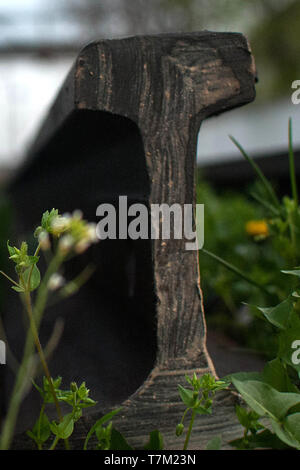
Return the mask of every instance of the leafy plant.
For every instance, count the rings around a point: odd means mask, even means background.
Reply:
[[[292,125],[290,119],[288,129],[288,154],[292,196],[285,196],[280,199],[273,186],[267,179],[257,165],[247,154],[241,145],[232,136],[231,139],[251,166],[257,178],[257,182],[249,189],[253,200],[251,203],[244,195],[222,194],[218,199],[215,194],[210,192],[208,197],[199,189],[199,200],[205,203],[206,210],[205,221],[205,249],[200,251],[201,270],[208,273],[204,278],[204,289],[208,304],[214,293],[221,297],[226,306],[226,310],[218,305],[218,314],[208,317],[208,324],[216,328],[221,325],[222,329],[235,338],[242,338],[247,347],[263,352],[269,360],[276,354],[276,345],[274,341],[274,328],[270,325],[266,325],[264,331],[256,316],[250,316],[251,308],[246,308],[245,324],[240,317],[238,311],[242,302],[250,304],[265,306],[283,301],[288,296],[292,281],[282,274],[281,270],[287,270],[300,264],[300,257],[298,247],[300,240],[300,216],[292,140]],[[231,312],[231,319],[227,312]]]
[[[34,232],[38,244],[33,254],[29,254],[28,245],[24,240],[20,247],[12,246],[7,241],[7,247],[10,260],[14,263],[16,278],[14,279],[2,271],[0,272],[11,284],[12,289],[20,295],[29,319],[29,324],[22,361],[19,367],[0,438],[0,448],[5,449],[9,448],[12,438],[19,409],[25,390],[34,376],[36,369],[36,362],[34,358],[34,351],[36,347],[46,378],[46,383],[56,408],[59,424],[52,426],[52,432],[56,431],[58,439],[63,438],[67,449],[69,447],[67,435],[75,418],[74,412],[67,422],[61,411],[60,401],[57,395],[57,384],[51,377],[44,351],[39,339],[39,329],[47,303],[50,291],[63,290],[68,294],[74,292],[74,284],[77,285],[77,280],[71,281],[72,290],[68,289],[69,283],[65,283],[65,281],[59,272],[61,266],[67,259],[83,252],[93,243],[97,241],[94,223],[90,224],[83,220],[80,212],[76,211],[72,214],[60,215],[56,209],[43,213],[41,224]],[[50,260],[42,280],[38,264],[41,251],[45,253]],[[43,412],[39,423],[45,425],[46,419]],[[33,304],[32,291],[37,291]]]
[[[25,389],[31,382],[42,398],[40,413],[32,429],[27,431],[27,435],[33,440],[39,450],[48,449],[53,451],[62,440],[66,449],[70,448],[69,439],[73,433],[76,422],[81,418],[85,408],[93,407],[96,403],[91,397],[84,381],[79,386],[73,381],[68,389],[61,389],[62,377],[52,378],[45,353],[39,338],[39,331],[50,293],[54,291],[61,297],[69,296],[78,290],[87,277],[86,269],[75,279],[67,283],[60,273],[60,269],[65,261],[84,252],[93,243],[98,241],[95,231],[95,225],[86,222],[79,211],[61,216],[55,208],[43,214],[40,224],[33,233],[38,242],[34,253],[30,254],[28,245],[24,240],[18,248],[7,242],[9,260],[15,264],[15,279],[2,271],[0,272],[11,284],[11,288],[19,294],[28,316],[29,322],[23,358],[18,371],[7,414],[0,437],[0,449],[8,449],[12,440],[16,420]],[[229,386],[226,382],[216,380],[208,373],[199,378],[195,375],[187,380],[194,390],[186,389],[179,385],[179,393],[187,408],[176,430],[177,436],[183,432],[183,422],[188,410],[193,411],[183,449],[187,448],[196,414],[212,413],[212,399],[216,392]],[[87,450],[92,439],[95,450],[134,450],[122,434],[113,427],[112,418],[122,410],[118,408],[109,412],[96,421],[87,434],[82,449]],[[162,450],[164,446],[163,437],[157,429],[149,433],[149,439],[143,448],[147,450]],[[33,349],[36,349],[45,374],[41,386],[34,382],[37,366]],[[41,253],[44,253],[48,266],[45,273],[41,275],[38,265]],[[48,408],[55,405],[57,416],[57,420],[49,420]],[[220,442],[217,438],[209,444],[211,448],[220,446]],[[33,291],[37,294],[32,297]]]
[[[51,435],[55,436],[49,450],[54,450],[60,439],[64,440],[69,438],[73,432],[75,424],[82,415],[82,409],[93,406],[97,403],[89,397],[89,392],[84,382],[78,387],[75,382],[71,383],[69,390],[61,390],[60,387],[62,379],[61,376],[51,381],[52,383],[58,403],[59,402],[65,403],[71,407],[71,411],[63,416],[62,420],[58,422],[54,421],[50,422],[45,411],[46,405],[54,402],[52,389],[48,380],[45,376],[43,382],[43,387],[40,387],[34,383],[35,388],[38,390],[43,400],[39,416],[32,430],[26,434],[34,440],[39,450],[42,450],[43,444],[47,442]]]
[[[217,380],[210,374],[205,374],[198,378],[195,372],[192,378],[186,376],[186,380],[192,388],[191,390],[180,385],[178,385],[179,394],[186,407],[181,420],[176,429],[176,435],[181,436],[184,431],[184,421],[188,412],[191,411],[191,417],[184,444],[183,450],[187,450],[196,415],[211,414],[212,412],[213,399],[217,391],[226,389],[231,383],[221,380]],[[211,446],[216,445],[216,441],[211,442]]]
[[[257,175],[264,190],[264,198],[256,197],[261,203],[267,213],[266,222],[268,226],[270,235],[275,239],[277,248],[290,265],[290,269],[281,269],[281,275],[290,276],[288,283],[284,283],[284,298],[273,307],[260,307],[250,306],[255,315],[268,325],[272,325],[275,335],[277,347],[275,358],[267,363],[262,373],[237,373],[229,375],[225,380],[230,380],[250,408],[250,412],[240,407],[236,408],[237,417],[245,429],[243,437],[230,443],[238,449],[250,449],[258,447],[284,448],[288,447],[300,450],[300,392],[299,388],[300,368],[300,361],[297,357],[300,353],[300,286],[299,282],[300,274],[300,269],[296,267],[299,261],[300,221],[300,211],[295,173],[294,157],[292,145],[292,132],[291,121],[289,121],[289,161],[292,197],[285,197],[280,201],[271,185],[254,162],[248,156],[239,143],[232,138]],[[223,265],[238,274],[238,270],[227,262],[213,256]],[[260,418],[268,419],[269,427],[261,423]]]

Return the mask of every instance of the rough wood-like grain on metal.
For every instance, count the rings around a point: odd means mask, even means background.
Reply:
[[[143,201],[149,205],[154,203],[181,204],[195,203],[195,174],[197,138],[201,122],[208,117],[252,101],[255,96],[255,71],[253,59],[246,40],[240,33],[216,33],[204,31],[190,34],[171,34],[98,41],[90,44],[81,51],[60,92],[30,153],[25,166],[12,186],[11,193],[15,203],[17,216],[23,220],[24,230],[36,221],[42,211],[53,206],[70,210],[80,206],[86,214],[94,214],[98,203],[121,194],[127,194],[130,200]],[[177,383],[185,383],[184,374],[214,372],[214,368],[206,350],[205,339],[206,333],[197,252],[185,250],[185,240],[153,240],[150,245],[151,285],[156,347],[153,367],[134,393],[114,404],[123,404],[123,410],[114,420],[116,427],[126,434],[130,443],[139,446],[146,442],[149,431],[159,428],[164,435],[167,449],[180,448],[183,441],[175,437],[174,430],[183,409],[177,393]],[[213,416],[198,418],[190,447],[199,448],[215,434],[223,434],[225,439],[234,437],[239,430],[234,421],[234,396],[224,392],[218,399]],[[82,421],[72,443],[79,448],[82,443],[82,432],[104,411],[99,403],[98,411]],[[110,141],[105,141],[106,123],[121,121]],[[140,136],[140,148],[130,139],[132,127]],[[144,158],[144,170],[135,173],[134,165]],[[139,316],[147,309],[147,297],[144,304],[140,302]],[[118,161],[113,168],[114,176],[110,182],[111,161]],[[129,130],[123,134],[120,130],[124,121]],[[112,388],[122,386],[115,376]],[[114,187],[116,173],[123,175]],[[30,213],[26,210],[29,200],[32,204]],[[101,316],[101,303],[99,299],[99,316]],[[142,268],[138,277],[144,277]],[[110,161],[104,159],[111,154]]]

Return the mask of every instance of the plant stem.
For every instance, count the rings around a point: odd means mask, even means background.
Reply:
[[[30,290],[31,280],[33,270],[34,266],[34,264],[32,264],[28,278],[27,289]],[[37,256],[39,252],[41,247],[40,243],[39,243],[34,254],[34,256]]]
[[[50,450],[54,450],[59,440],[58,436],[56,436],[55,439],[54,439],[52,444],[50,448],[48,449]]]
[[[196,414],[196,411],[197,410],[193,409],[191,418],[188,430],[184,444],[183,450],[187,450],[188,445],[189,443],[190,437],[192,430]]]
[[[33,370],[34,342],[33,334],[30,327],[27,332],[23,356],[16,378],[3,427],[0,437],[0,449],[3,450],[9,449],[12,439],[18,414],[24,393],[30,381]],[[52,259],[38,290],[35,306],[32,313],[35,323],[36,331],[38,332],[43,313],[47,303],[48,291],[47,285],[51,275],[58,270],[64,258],[58,251]]]
[[[31,331],[34,339],[35,345],[39,355],[40,360],[50,387],[51,393],[53,397],[58,416],[59,420],[62,421],[62,415],[58,400],[56,395],[51,376],[45,357],[43,349],[40,342],[36,326],[34,321],[32,309],[31,302],[30,292],[26,290],[25,297],[26,310],[29,318]]]
[[[50,389],[55,405],[59,421],[62,423],[63,417],[57,397],[56,393],[54,388],[52,379],[45,356],[43,349],[40,342],[38,332],[34,318],[32,308],[30,292],[30,274],[27,289],[25,293],[25,300],[26,310],[29,318],[31,331],[34,339],[35,345],[39,355],[40,360],[49,384]],[[47,283],[46,286],[45,298],[44,307],[46,303],[48,290],[47,289]],[[66,438],[65,443],[66,449],[69,449],[69,444]],[[39,252],[40,244],[35,252],[35,256]],[[50,265],[47,272],[50,270],[51,263]],[[55,268],[55,263],[53,263]],[[53,265],[51,270],[52,272]]]
[[[292,195],[295,205],[296,209],[298,205],[298,195],[296,178],[295,165],[295,161],[293,149],[292,138],[292,125],[291,118],[289,118],[288,127],[288,137],[289,155],[290,177],[291,181]]]
[[[41,409],[38,422],[38,437],[40,441],[41,422],[41,420],[44,413],[45,407],[45,403],[43,403]],[[38,446],[38,450],[42,450],[42,445],[39,441]]]
[[[21,286],[17,283],[10,277],[5,273],[2,271],[0,271],[0,275],[1,274],[5,277],[12,283],[16,286],[19,287]]]
[[[250,164],[258,177],[261,181],[264,187],[275,207],[279,210],[281,210],[280,202],[279,201],[276,195],[272,186],[266,178],[258,166],[252,158],[250,158],[244,149],[234,137],[230,136],[229,137],[239,150],[244,157]]]
[[[263,286],[259,284],[254,280],[251,278],[246,274],[228,262],[218,256],[203,248],[200,251],[217,261],[231,271],[248,282],[261,290],[265,293],[269,295],[270,295],[270,292]]]
[[[0,449],[5,450],[9,449],[11,443],[17,417],[24,392],[30,380],[29,378],[32,374],[32,363],[34,348],[33,338],[30,330],[28,329],[24,351],[23,358],[19,368],[12,393],[11,398],[1,434],[0,439]]]

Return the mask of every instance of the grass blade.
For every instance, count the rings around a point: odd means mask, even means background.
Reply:
[[[250,196],[263,206],[266,209],[272,213],[276,216],[280,216],[280,213],[278,209],[274,207],[275,206],[267,202],[257,194],[253,192],[250,192]]]
[[[215,260],[234,273],[254,286],[260,289],[265,293],[268,295],[271,295],[269,291],[263,286],[259,284],[254,280],[251,278],[246,274],[239,269],[235,267],[235,266],[216,255],[202,248],[200,251],[209,256]]]
[[[291,118],[289,118],[288,127],[288,138],[289,156],[290,178],[291,182],[292,196],[294,200],[296,208],[298,205],[298,193],[296,180],[295,163],[294,153],[293,149],[292,138],[292,122]]]
[[[236,139],[232,136],[228,136],[231,140],[236,146],[247,161],[249,162],[257,176],[261,181],[266,190],[274,204],[280,211],[281,207],[280,202],[278,199],[271,185],[262,172],[258,166],[254,161],[252,158],[250,158],[246,152]]]

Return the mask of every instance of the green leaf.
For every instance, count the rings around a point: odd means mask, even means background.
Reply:
[[[150,433],[148,443],[144,446],[144,450],[162,450],[164,449],[163,438],[161,434],[158,430],[155,430]]]
[[[249,411],[245,408],[238,405],[236,405],[236,409],[235,407],[237,417],[241,425],[247,430],[253,431],[255,432],[261,429],[263,429],[263,426],[257,421],[260,417],[258,414],[253,411]]]
[[[79,403],[79,405],[81,408],[85,408],[89,407],[94,406],[98,403],[92,399],[88,397],[86,399],[85,397],[81,403]]]
[[[25,283],[27,284],[30,276],[30,291],[36,290],[39,285],[41,280],[40,272],[36,265],[34,264],[35,265],[31,266],[25,270],[23,275]]]
[[[134,450],[128,443],[124,437],[120,432],[113,428],[112,427],[111,435],[110,446],[110,450]]]
[[[260,381],[248,380],[243,380],[245,381],[237,380],[233,375],[232,380],[233,384],[242,396],[245,401],[255,412],[261,416],[266,416],[275,420],[278,421],[282,420],[285,416],[290,408],[300,403],[300,394],[296,393],[287,393],[279,392],[269,385]]]
[[[233,378],[240,381],[247,381],[251,380],[258,381],[262,381],[262,374],[257,372],[240,372],[236,373],[230,374],[222,378],[222,380],[232,382]]]
[[[89,390],[86,387],[86,386],[85,382],[83,382],[78,389],[77,393],[78,393],[79,398],[82,399],[87,398],[89,394]]]
[[[43,411],[40,415],[33,428],[32,431],[28,431],[27,434],[30,437],[38,444],[36,445],[42,444],[47,441],[51,434],[50,423],[47,416]]]
[[[40,257],[38,256],[28,256],[28,264],[32,265],[37,263],[38,262]]]
[[[296,413],[290,415],[285,419],[283,423],[279,423],[271,419],[271,423],[274,431],[281,441],[285,443],[290,446],[300,450],[300,442],[299,427],[299,423],[300,413]]]
[[[51,232],[51,225],[55,217],[56,218],[58,215],[58,210],[56,209],[52,209],[50,213],[49,213],[48,209],[47,211],[43,213],[41,223],[42,228],[48,232]]]
[[[24,288],[16,286],[11,286],[12,289],[19,293],[23,293],[25,292]]]
[[[50,428],[50,423],[48,418],[46,414],[44,413],[43,412],[40,418],[36,423],[34,429],[35,430],[37,435],[42,443],[47,441],[50,436],[51,431]]]
[[[7,241],[7,248],[10,256],[16,255],[15,254],[15,248],[10,246],[9,243],[9,241]]]
[[[194,408],[195,412],[198,414],[211,414],[212,412],[212,408],[211,406],[207,408],[203,407],[205,406],[198,405],[198,406]]]
[[[222,437],[220,436],[215,436],[207,443],[206,450],[219,450],[221,449],[222,441]]]
[[[285,363],[289,365],[294,369],[299,372],[300,370],[300,362],[298,365],[299,352],[298,354],[299,347],[295,349],[292,346],[294,342],[300,340],[300,327],[295,325],[295,326],[281,332],[279,336],[279,348],[278,355]]]
[[[299,277],[300,277],[300,269],[295,269],[293,270],[281,270],[282,273],[292,275]]]
[[[289,392],[298,393],[298,389],[291,381],[289,377],[285,366],[284,366],[281,361],[279,357],[269,362],[265,365],[262,375],[264,383],[265,382],[280,392]]]
[[[293,316],[294,307],[293,306],[294,301],[291,295],[288,298],[279,304],[273,307],[255,307],[260,310],[268,321],[275,326],[281,329],[287,328],[291,322],[291,319]]]
[[[283,426],[288,433],[297,441],[298,447],[296,448],[300,449],[300,413],[294,413],[286,417],[283,423]]]
[[[58,438],[63,439],[68,439],[71,435],[73,431],[74,427],[74,424],[73,413],[69,413],[64,416],[62,421],[58,424],[57,425],[54,421],[50,424],[50,428],[53,434],[57,436]]]
[[[248,450],[258,449],[256,448],[270,449],[270,448],[279,450],[280,449],[288,449],[287,445],[278,438],[276,434],[272,433],[268,428],[259,433],[248,435],[245,443],[245,438],[242,438],[231,441],[229,443],[231,446],[241,450],[250,449]]]
[[[118,408],[118,409],[113,410],[105,415],[103,417],[96,421],[96,422],[91,428],[86,437],[83,449],[86,450],[87,450],[87,446],[89,441],[91,437],[97,430],[97,428],[102,426],[106,422],[111,420],[113,416],[114,416],[121,411],[122,408]]]
[[[36,444],[39,448],[40,443],[36,436],[35,435],[32,431],[28,430],[27,432],[26,430],[26,435],[32,439]]]
[[[194,391],[185,388],[180,385],[178,385],[178,388],[179,394],[184,404],[189,408],[193,407],[196,401],[196,400],[194,396]]]

